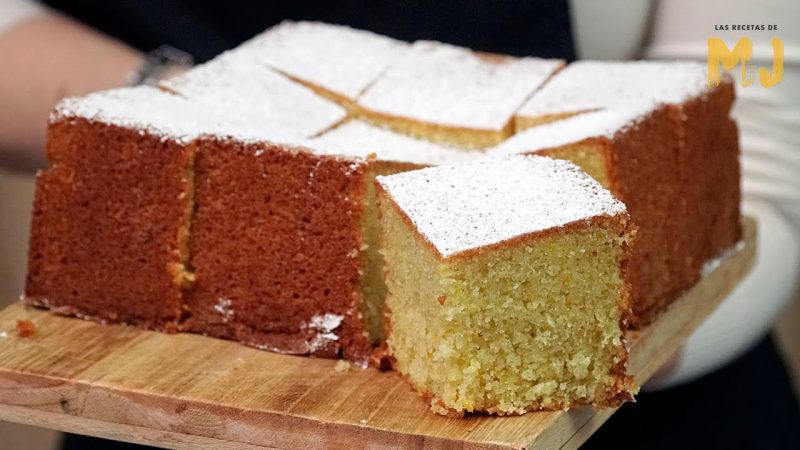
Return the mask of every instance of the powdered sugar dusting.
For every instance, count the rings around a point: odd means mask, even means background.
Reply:
[[[613,61],[578,61],[569,65],[558,73],[526,102],[517,114],[526,117],[596,109],[646,101],[661,103],[681,103],[706,91],[707,78],[705,65],[697,62],[680,61],[670,62],[646,61],[623,62]]]
[[[410,118],[425,122],[450,126],[490,130],[500,130],[507,124],[521,104],[561,65],[562,61],[534,58],[517,58],[495,55],[483,56],[469,49],[428,41],[419,41],[414,43],[410,51],[390,67],[358,100],[359,105],[371,111]]]
[[[517,134],[487,151],[491,155],[502,155],[528,153],[578,142],[588,138],[599,137],[612,138],[618,133],[636,124],[655,108],[655,104],[642,103],[638,105],[623,106],[580,114],[569,118],[532,127]]]
[[[325,333],[331,333],[340,326],[343,320],[343,316],[331,313],[324,313],[326,314],[312,316],[308,324],[308,328],[316,329]],[[335,335],[332,339],[339,339]]]
[[[226,114],[237,122],[251,121],[254,127],[259,126],[272,129],[279,129],[285,135],[294,134],[302,138],[316,134],[344,119],[346,112],[342,107],[319,96],[309,89],[255,61],[253,48],[245,47],[226,52],[207,63],[194,68],[178,77],[162,82],[161,87],[213,108],[224,108]]]
[[[334,332],[341,324],[344,316],[331,313],[324,313],[326,314],[312,316],[307,326],[308,328],[318,330],[309,343],[309,352],[313,352],[318,349],[326,347],[330,342],[339,341],[339,336]]]
[[[368,158],[371,154],[375,154],[378,160],[410,163],[424,165],[439,165],[447,163],[464,162],[482,156],[481,151],[460,149],[402,135],[383,128],[370,125],[360,121],[350,121],[318,137],[308,141],[308,146],[314,149],[317,154],[335,154],[351,156],[362,158]]]
[[[389,64],[400,56],[407,48],[406,43],[366,31],[353,29],[348,27],[316,22],[296,22],[286,21],[245,42],[241,48],[252,52],[257,61],[274,68],[290,76],[319,86],[348,98],[355,99]]]
[[[716,270],[723,263],[725,259],[738,252],[742,250],[745,246],[745,241],[739,241],[729,248],[722,251],[720,254],[713,258],[706,261],[703,266],[701,270],[701,276],[703,277],[707,276]]]
[[[469,250],[501,242],[527,234],[545,230],[601,215],[612,216],[626,212],[625,206],[599,184],[572,163],[543,157],[515,155],[495,158],[487,158],[466,164],[441,166],[377,178],[380,184],[407,215],[420,233],[445,257]]]
[[[60,102],[51,116],[51,121],[55,121],[73,118],[81,118],[132,129],[181,142],[188,142],[202,135],[213,135],[223,137],[233,137],[242,141],[298,142],[297,135],[279,126],[274,127],[251,120],[242,120],[222,108],[213,108],[149,86],[141,86],[97,92],[83,97],[66,98]]]
[[[223,317],[223,322],[228,322],[234,315],[234,311],[232,307],[233,303],[231,299],[222,297],[218,299],[217,303],[214,305],[213,309]]]

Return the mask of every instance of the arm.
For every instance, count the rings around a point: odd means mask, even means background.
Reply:
[[[143,62],[143,55],[122,43],[101,34],[69,18],[54,14],[47,14],[15,25],[0,34],[0,132],[0,166],[30,170],[45,165],[45,134],[48,115],[57,101],[64,97],[84,94],[92,91],[125,85],[127,77]]]

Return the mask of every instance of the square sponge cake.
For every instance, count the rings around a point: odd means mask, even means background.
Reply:
[[[472,148],[484,148],[498,143],[512,134],[514,113],[529,96],[563,65],[563,61],[530,57],[520,58],[503,55],[484,53],[433,41],[417,41],[382,74],[358,99],[358,111],[366,120],[389,126],[397,131],[434,141]]]
[[[377,178],[387,285],[387,347],[396,367],[430,401],[433,411],[456,416],[468,412],[519,414],[534,410],[562,409],[585,404],[613,407],[630,398],[634,388],[626,370],[627,353],[623,333],[630,311],[626,265],[633,228],[624,205],[573,163],[542,157],[509,156],[501,158],[486,158],[465,164],[441,166]]]

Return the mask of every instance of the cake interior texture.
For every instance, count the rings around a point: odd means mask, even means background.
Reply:
[[[384,314],[387,289],[384,277],[384,262],[381,247],[381,227],[378,219],[379,215],[375,182],[375,177],[395,174],[421,167],[416,165],[383,162],[372,164],[368,172],[362,220],[362,229],[363,243],[360,250],[363,266],[360,283],[363,298],[361,310],[366,329],[373,345],[380,345],[385,339],[385,333]]]
[[[537,236],[530,236],[489,251],[443,259],[410,225],[409,221],[390,199],[382,195],[380,203],[389,292],[387,300],[390,335],[387,343],[399,370],[430,400],[433,411],[454,415],[477,411],[499,414],[517,414],[535,410],[563,409],[584,404],[614,406],[631,397],[632,384],[625,371],[626,354],[622,331],[629,310],[626,281],[621,264],[628,237],[625,224],[614,219],[578,224]]]

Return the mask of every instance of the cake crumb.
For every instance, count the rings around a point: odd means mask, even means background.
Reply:
[[[35,335],[37,331],[36,325],[32,321],[28,320],[16,320],[16,332],[18,336],[23,338],[28,337]]]
[[[351,363],[345,360],[338,360],[334,367],[334,370],[338,372],[346,372],[351,370]]]

